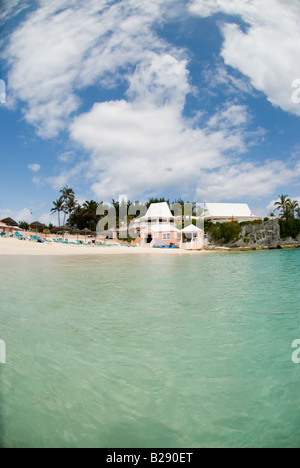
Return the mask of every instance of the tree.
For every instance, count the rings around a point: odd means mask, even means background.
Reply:
[[[292,218],[295,218],[297,213],[298,208],[299,210],[299,205],[298,201],[291,201],[289,205],[290,213]]]
[[[76,198],[70,198],[64,203],[64,207],[66,211],[70,218],[71,215],[76,209],[78,205],[78,202],[74,199]]]
[[[19,227],[24,231],[28,231],[29,229],[29,224],[27,222],[23,221],[19,223]]]
[[[61,195],[61,199],[63,202],[64,221],[64,225],[66,221],[66,216],[68,213],[68,203],[72,201],[75,201],[75,194],[73,190],[67,186],[66,186],[61,190],[60,191]]]
[[[58,215],[58,224],[59,228],[61,226],[60,221],[60,213],[64,211],[64,202],[62,198],[61,198],[52,203],[54,204],[53,208],[51,210],[51,214],[57,213]]]
[[[147,208],[149,208],[151,204],[156,203],[163,203],[165,202],[169,204],[167,205],[170,205],[170,201],[165,199],[166,198],[150,198],[146,204]]]
[[[66,186],[59,192],[62,194],[61,197],[65,202],[72,198],[75,199],[75,194],[73,190],[67,186]]]
[[[280,201],[276,202],[275,203],[276,211],[280,211],[280,213],[281,217],[286,219],[287,221],[291,216],[291,206],[292,202],[290,198],[289,199],[287,195],[281,195],[280,197],[279,195]]]
[[[92,199],[91,201],[87,201],[82,205],[77,205],[75,209],[71,213],[68,221],[70,226],[75,227],[81,230],[87,228],[93,231],[96,231],[98,220],[97,213],[98,203]]]

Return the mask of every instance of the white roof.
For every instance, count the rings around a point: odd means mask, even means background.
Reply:
[[[226,204],[210,203],[205,204],[205,218],[250,218],[254,217],[248,205],[246,204]]]
[[[157,218],[161,218],[174,219],[174,218],[167,203],[165,202],[163,203],[155,203],[151,204],[146,214],[142,219],[147,219],[152,218],[150,219]]]
[[[189,226],[181,230],[183,231],[180,232],[185,233],[195,233],[202,232],[204,231],[196,226],[192,225]]]
[[[149,230],[150,230],[153,232],[180,232],[174,225],[168,224],[162,224],[158,225],[156,224],[152,226],[149,226]]]

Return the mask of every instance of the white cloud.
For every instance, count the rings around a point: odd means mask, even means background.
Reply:
[[[75,154],[71,151],[67,151],[69,152],[65,152],[57,156],[58,161],[62,162],[63,163],[68,163],[74,160],[75,156]]]
[[[0,208],[0,220],[3,219],[8,218],[6,217],[11,217],[12,213],[13,212],[9,209],[4,208]]]
[[[14,213],[14,219],[18,222],[25,221],[29,223],[34,221],[33,218],[31,210],[29,208],[26,208]]]
[[[15,16],[16,16],[24,10],[29,7],[29,0],[1,0],[0,17],[0,24],[3,24],[10,19]]]
[[[245,105],[239,105],[228,103],[225,109],[221,110],[212,117],[211,118],[208,123],[209,126],[215,128],[229,128],[243,126],[249,124],[250,120],[249,111]]]
[[[247,160],[242,163],[239,156],[258,140],[259,132],[248,132],[252,118],[248,108],[236,100],[224,103],[206,123],[200,109],[201,121],[186,119],[183,113],[187,95],[193,92],[189,78],[189,64],[187,52],[168,44],[157,36],[154,27],[164,22],[167,16],[176,14],[180,0],[123,0],[118,2],[91,0],[76,2],[69,0],[38,1],[39,8],[28,15],[24,21],[11,35],[4,56],[8,63],[10,98],[22,103],[25,120],[35,126],[41,137],[55,137],[62,129],[70,131],[71,139],[91,154],[88,161],[77,164],[73,161],[73,167],[45,180],[57,191],[65,185],[88,179],[97,199],[107,199],[125,192],[131,198],[150,191],[160,193],[168,190],[191,193],[196,191],[201,200],[232,199],[250,197],[270,196],[283,183],[289,183],[300,177],[297,162],[268,161],[260,164]],[[298,13],[297,4],[291,0],[287,6],[278,0],[193,0],[190,12],[204,17],[220,12],[239,15],[250,26],[244,33],[237,24],[224,23],[222,27],[224,38],[222,56],[227,64],[242,72],[250,80],[233,75],[223,66],[218,66],[215,84],[223,84],[230,91],[253,93],[249,81],[255,88],[265,93],[272,103],[297,114],[298,110],[293,106],[291,85],[299,63],[299,34],[293,13]],[[123,99],[109,102],[98,102],[84,114],[78,115],[81,104],[77,94],[92,85],[111,87],[118,85],[122,79],[127,91]],[[59,162],[72,164],[73,152],[58,155]]]
[[[47,227],[50,223],[54,225],[55,225],[55,217],[51,216],[51,213],[44,213],[39,216],[39,222],[46,225]]]
[[[159,106],[163,104],[172,103],[177,105],[179,109],[182,109],[185,103],[186,96],[191,90],[188,80],[187,60],[183,59],[179,59],[169,54],[157,54],[152,52],[145,55],[144,59],[136,69],[135,73],[128,77],[130,85],[127,93],[130,99],[136,102],[150,103]]]
[[[53,189],[57,191],[61,190],[64,186],[72,184],[76,178],[80,177],[81,181],[85,173],[88,166],[88,162],[81,162],[71,169],[69,170],[65,170],[61,173],[56,176],[50,177],[44,180],[49,184],[50,184]]]
[[[267,161],[264,163],[242,162],[225,166],[218,170],[203,177],[202,183],[197,192],[197,199],[203,200],[216,201],[225,200],[230,201],[248,198],[254,199],[265,198],[269,196],[281,187],[298,182],[300,175],[300,162]]]
[[[254,90],[250,83],[248,78],[242,76],[234,76],[232,68],[230,71],[224,64],[218,60],[211,65],[205,67],[203,74],[205,82],[208,84],[208,88],[206,92],[211,92],[216,89],[221,90],[223,94],[227,95],[231,95],[248,94],[254,95]],[[235,74],[238,75],[237,71]]]
[[[238,24],[233,23],[233,19],[222,25],[222,30],[224,41],[221,54],[226,64],[237,69],[249,78],[253,87],[258,90],[263,92],[274,106],[279,106],[284,110],[300,116],[300,105],[293,102],[292,97],[293,92],[292,83],[300,77],[299,63],[300,59],[300,32],[299,27],[300,5],[299,0],[251,0],[193,0],[189,8],[192,13],[201,17],[207,17],[220,12],[230,15],[238,15],[249,27],[244,32]]]
[[[160,23],[163,17],[168,14],[170,5],[175,12],[177,2],[173,0],[153,0],[149,2],[138,0],[129,0],[113,3],[109,0],[88,0],[75,4],[70,0],[53,0],[49,2],[39,0],[39,8],[28,15],[26,19],[11,35],[8,46],[3,54],[9,65],[8,77],[11,101],[19,100],[23,102],[23,110],[26,121],[35,126],[41,137],[53,137],[66,127],[69,117],[81,106],[76,91],[100,82],[112,85],[119,76],[118,71],[137,65],[144,60],[145,51],[164,51],[166,45],[152,30],[153,22]]]
[[[131,197],[139,195],[147,189],[159,192],[169,189],[176,189],[180,191],[188,190],[195,185],[203,172],[212,170],[222,166],[228,162],[227,152],[235,151],[237,154],[246,151],[246,133],[241,128],[224,128],[212,131],[209,127],[202,129],[193,127],[193,122],[183,118],[176,99],[174,104],[169,103],[160,107],[147,103],[120,101],[96,104],[90,112],[76,118],[71,128],[71,135],[74,140],[82,144],[86,150],[91,151],[91,161],[88,171],[92,179],[98,179],[92,188],[97,196],[102,199],[121,193],[126,193]]]
[[[29,164],[28,166],[28,170],[29,168],[32,172],[36,173],[40,171],[41,167],[39,164],[33,163],[35,164]]]

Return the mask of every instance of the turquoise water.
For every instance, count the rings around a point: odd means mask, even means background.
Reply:
[[[257,447],[300,447],[300,367],[291,362],[292,342],[300,337],[299,250],[174,257],[154,257],[50,258],[38,257],[1,258],[0,285],[0,338],[7,342],[7,364],[0,367],[0,447],[75,447],[134,448]]]

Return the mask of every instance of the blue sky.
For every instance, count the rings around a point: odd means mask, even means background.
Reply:
[[[51,205],[64,185],[72,186],[80,202],[89,199],[108,201],[126,193],[131,200],[146,200],[151,196],[179,197],[200,202],[247,202],[254,213],[262,216],[269,213],[280,192],[300,200],[300,29],[300,5],[298,0],[87,0],[4,0],[1,4],[1,61],[0,78],[6,83],[6,102],[0,105],[1,168],[0,217],[11,216],[21,220],[50,222]]]

